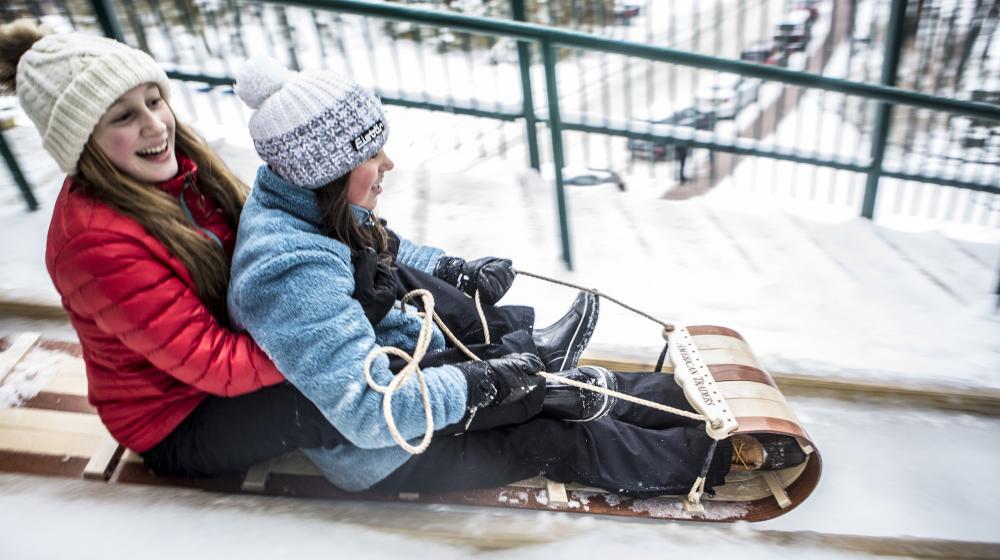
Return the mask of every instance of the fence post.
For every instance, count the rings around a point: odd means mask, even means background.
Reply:
[[[531,63],[529,46],[526,42],[515,41],[517,48],[523,102],[522,109],[525,119],[527,142],[530,166],[536,170],[540,170],[540,160],[537,133],[536,117],[534,109],[530,70]],[[524,0],[511,0],[511,6],[512,16],[515,21],[527,22]]]
[[[93,0],[92,3],[96,17],[106,37],[111,38],[124,43],[125,39],[123,30],[115,12],[112,0]]]
[[[573,268],[565,193],[563,179],[563,173],[564,160],[561,134],[562,130],[557,87],[556,62],[555,48],[548,39],[543,39],[541,45],[545,69],[547,97],[549,112],[549,120],[553,157],[553,161],[562,248],[562,256],[568,270]]]
[[[872,141],[870,153],[871,161],[867,177],[861,216],[868,219],[873,219],[879,182],[891,120],[892,106],[888,102],[879,101],[877,107],[872,133]],[[895,86],[902,43],[904,39],[903,30],[907,0],[892,0],[890,19],[886,37],[886,43],[880,83],[887,86]]]
[[[39,205],[29,185],[5,139],[3,131],[0,131],[0,153],[6,163],[7,167],[20,191],[29,211],[34,211],[38,209]]]

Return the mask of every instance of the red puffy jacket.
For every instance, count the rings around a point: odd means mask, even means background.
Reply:
[[[145,452],[163,439],[209,395],[232,397],[283,382],[284,378],[248,334],[233,332],[221,326],[197,296],[195,285],[186,267],[136,221],[81,193],[71,177],[67,178],[56,201],[47,239],[46,266],[79,337],[88,375],[88,396],[110,433],[122,444],[137,452]],[[209,197],[203,197],[194,189],[188,189],[184,197],[197,224],[217,235],[231,259],[236,234]],[[192,161],[179,155],[179,176],[157,186],[172,196],[178,197],[186,180],[196,180],[197,167]]]

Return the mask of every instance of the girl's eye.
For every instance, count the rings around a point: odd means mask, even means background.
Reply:
[[[162,100],[162,99],[158,97],[156,98],[150,99],[147,103],[149,107],[155,107],[159,105]]]
[[[113,119],[113,122],[117,123],[121,123],[126,121],[132,116],[132,112],[126,112],[118,116]]]

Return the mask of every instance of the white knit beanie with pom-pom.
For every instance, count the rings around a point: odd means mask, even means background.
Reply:
[[[250,133],[259,155],[277,175],[294,184],[311,189],[319,188],[346,174],[377,153],[384,145],[388,135],[388,125],[381,102],[373,93],[348,79],[329,72],[290,71],[272,58],[261,57],[248,60],[236,75],[236,93],[247,105],[256,110],[250,120]]]
[[[16,74],[16,90],[20,103],[42,136],[44,147],[54,158],[63,172],[72,175],[77,172],[77,163],[85,145],[103,115],[120,96],[132,88],[145,83],[157,83],[163,98],[169,100],[169,81],[163,69],[146,53],[110,39],[78,33],[48,35],[38,40],[19,59]]]

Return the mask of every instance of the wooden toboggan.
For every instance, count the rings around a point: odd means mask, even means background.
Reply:
[[[193,487],[213,491],[339,499],[416,502],[551,510],[666,519],[699,519],[715,521],[759,521],[779,516],[802,503],[817,485],[821,471],[820,454],[769,374],[760,365],[742,336],[729,328],[712,326],[677,328],[669,334],[672,369],[696,409],[714,420],[715,429],[733,433],[775,433],[795,437],[808,456],[805,464],[778,471],[729,473],[725,484],[715,488],[715,494],[693,502],[686,496],[667,496],[639,499],[570,484],[565,485],[537,478],[497,488],[434,494],[405,494],[347,493],[326,482],[302,454],[295,453],[258,465],[241,475],[198,480],[156,476],[146,469],[138,455],[118,445],[108,434],[87,398],[85,369],[79,345],[42,339],[36,333],[0,338],[0,386],[29,386],[44,378],[42,389],[15,408],[0,409],[0,471],[92,479],[97,481]],[[636,360],[589,354],[580,361],[622,371],[652,370]]]

